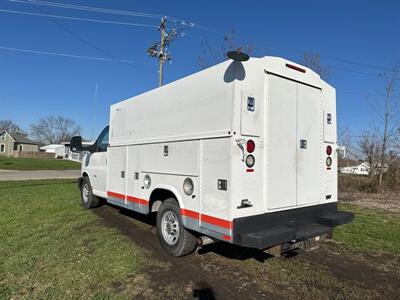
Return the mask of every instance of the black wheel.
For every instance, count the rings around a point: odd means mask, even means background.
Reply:
[[[158,238],[163,249],[169,254],[173,256],[183,256],[191,253],[197,248],[197,241],[196,237],[183,227],[179,207],[175,199],[171,198],[164,201],[161,205],[157,213],[157,232]]]
[[[94,195],[93,195],[92,191],[92,187],[89,179],[86,175],[85,177],[83,177],[80,190],[81,190],[81,198],[82,206],[87,209],[98,207],[100,204],[100,199]]]

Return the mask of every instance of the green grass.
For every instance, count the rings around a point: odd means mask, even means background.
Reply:
[[[334,241],[321,242],[320,246],[324,253],[331,253],[332,256],[321,257],[321,254],[314,254],[313,250],[288,259],[280,258],[270,258],[261,263],[255,259],[249,259],[244,261],[238,260],[231,262],[237,269],[238,274],[248,273],[249,280],[257,280],[258,284],[266,291],[278,295],[276,298],[299,299],[395,299],[399,291],[394,282],[393,278],[399,278],[398,267],[400,260],[400,216],[382,211],[378,211],[341,203],[339,209],[354,212],[357,218],[352,223],[336,228],[334,234]],[[392,278],[383,289],[379,289],[368,283],[370,279],[383,272],[388,272],[387,278]],[[357,272],[367,272],[361,276],[356,276]],[[382,276],[376,280],[383,283]],[[216,255],[215,260],[223,260]]]
[[[63,299],[90,298],[99,299],[120,298],[125,299],[162,298],[155,294],[148,270],[168,269],[167,265],[154,260],[148,251],[135,245],[131,240],[116,230],[102,225],[95,214],[82,208],[79,203],[79,193],[74,180],[39,180],[29,181],[0,182],[0,299]],[[393,289],[387,289],[387,293],[383,294],[362,281],[350,280],[335,272],[335,267],[326,264],[325,260],[315,261],[312,255],[307,258],[301,254],[290,259],[282,259],[272,258],[260,263],[254,259],[242,260],[230,259],[215,254],[207,256],[207,263],[224,268],[231,265],[242,281],[255,281],[266,291],[288,298],[326,299],[331,298],[376,298],[394,295]],[[322,244],[337,253],[337,260],[359,264],[370,264],[372,274],[383,272],[374,265],[384,265],[400,256],[400,216],[347,204],[341,204],[340,209],[356,212],[355,222],[336,228],[334,235],[335,243]],[[164,286],[161,290],[165,298],[184,298],[182,282]],[[382,256],[374,262],[362,259],[365,253],[391,253],[391,257]],[[202,267],[194,265],[193,270]]]
[[[0,272],[0,299],[53,299],[66,298],[70,299],[83,298],[136,298],[139,292],[143,297],[143,291],[149,283],[149,279],[142,273],[143,269],[154,266],[155,262],[151,261],[149,254],[144,249],[140,248],[116,230],[101,225],[98,218],[95,214],[81,208],[76,183],[71,180],[38,180],[36,181],[0,182],[0,255],[1,259]]]
[[[58,159],[29,158],[0,158],[0,169],[13,170],[25,170],[29,171],[34,170],[79,170],[81,165],[78,163],[73,161]]]
[[[334,239],[342,246],[353,251],[364,251],[378,253],[382,253],[386,252],[396,255],[400,255],[400,216],[398,215],[382,211],[358,207],[359,206],[343,203],[338,207],[343,210],[355,212],[355,220],[351,223],[337,228],[334,232]]]

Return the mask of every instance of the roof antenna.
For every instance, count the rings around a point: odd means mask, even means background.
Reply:
[[[242,51],[242,47],[240,47],[235,51],[228,51],[227,53],[227,57],[235,61],[248,61],[249,59],[249,55],[243,52]]]

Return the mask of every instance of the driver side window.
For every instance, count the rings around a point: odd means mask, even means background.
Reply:
[[[109,141],[109,127],[107,126],[103,131],[99,137],[97,143],[97,152],[105,152],[107,149]]]

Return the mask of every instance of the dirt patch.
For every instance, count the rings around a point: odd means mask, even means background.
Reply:
[[[339,195],[339,199],[344,202],[348,202],[356,204],[363,207],[375,209],[379,209],[389,211],[400,215],[400,192],[386,192],[376,193],[354,192],[340,192]]]
[[[153,295],[169,295],[173,298],[200,299],[272,299],[285,297],[294,298],[300,295],[313,299],[342,297],[347,298],[374,298],[397,299],[400,294],[400,258],[396,256],[364,254],[356,254],[340,250],[334,242],[320,244],[322,246],[314,251],[299,250],[284,258],[273,258],[262,251],[258,250],[239,247],[225,243],[217,243],[206,246],[195,254],[179,258],[171,257],[162,250],[157,239],[153,218],[108,206],[104,206],[92,211],[100,217],[101,223],[117,229],[134,241],[134,243],[150,251],[155,261],[159,261],[168,267],[145,270],[148,288],[146,294],[150,289]],[[174,287],[179,290],[175,294],[167,287]],[[121,286],[115,285],[116,290]]]
[[[302,251],[298,257],[302,260],[307,260],[310,264],[315,265],[326,270],[336,277],[341,278],[349,282],[362,288],[372,290],[382,296],[386,296],[388,300],[395,295],[400,295],[400,275],[399,270],[400,262],[400,258],[390,255],[375,256],[367,253],[353,254],[351,256],[347,253],[337,251],[334,244],[327,242],[312,251]]]
[[[133,240],[137,245],[150,250],[154,259],[169,264],[169,268],[165,268],[148,270],[148,274],[152,283],[151,288],[155,294],[159,294],[164,286],[177,283],[184,288],[187,298],[204,299],[232,299],[232,295],[239,299],[248,299],[275,298],[279,295],[269,294],[264,291],[247,276],[237,277],[240,271],[229,265],[218,265],[207,263],[207,256],[198,254],[177,258],[170,256],[163,251],[157,239],[155,229],[152,224],[153,220],[147,217],[105,205],[93,211],[100,217],[103,224],[117,229]],[[130,217],[132,216],[144,223],[138,225]]]

